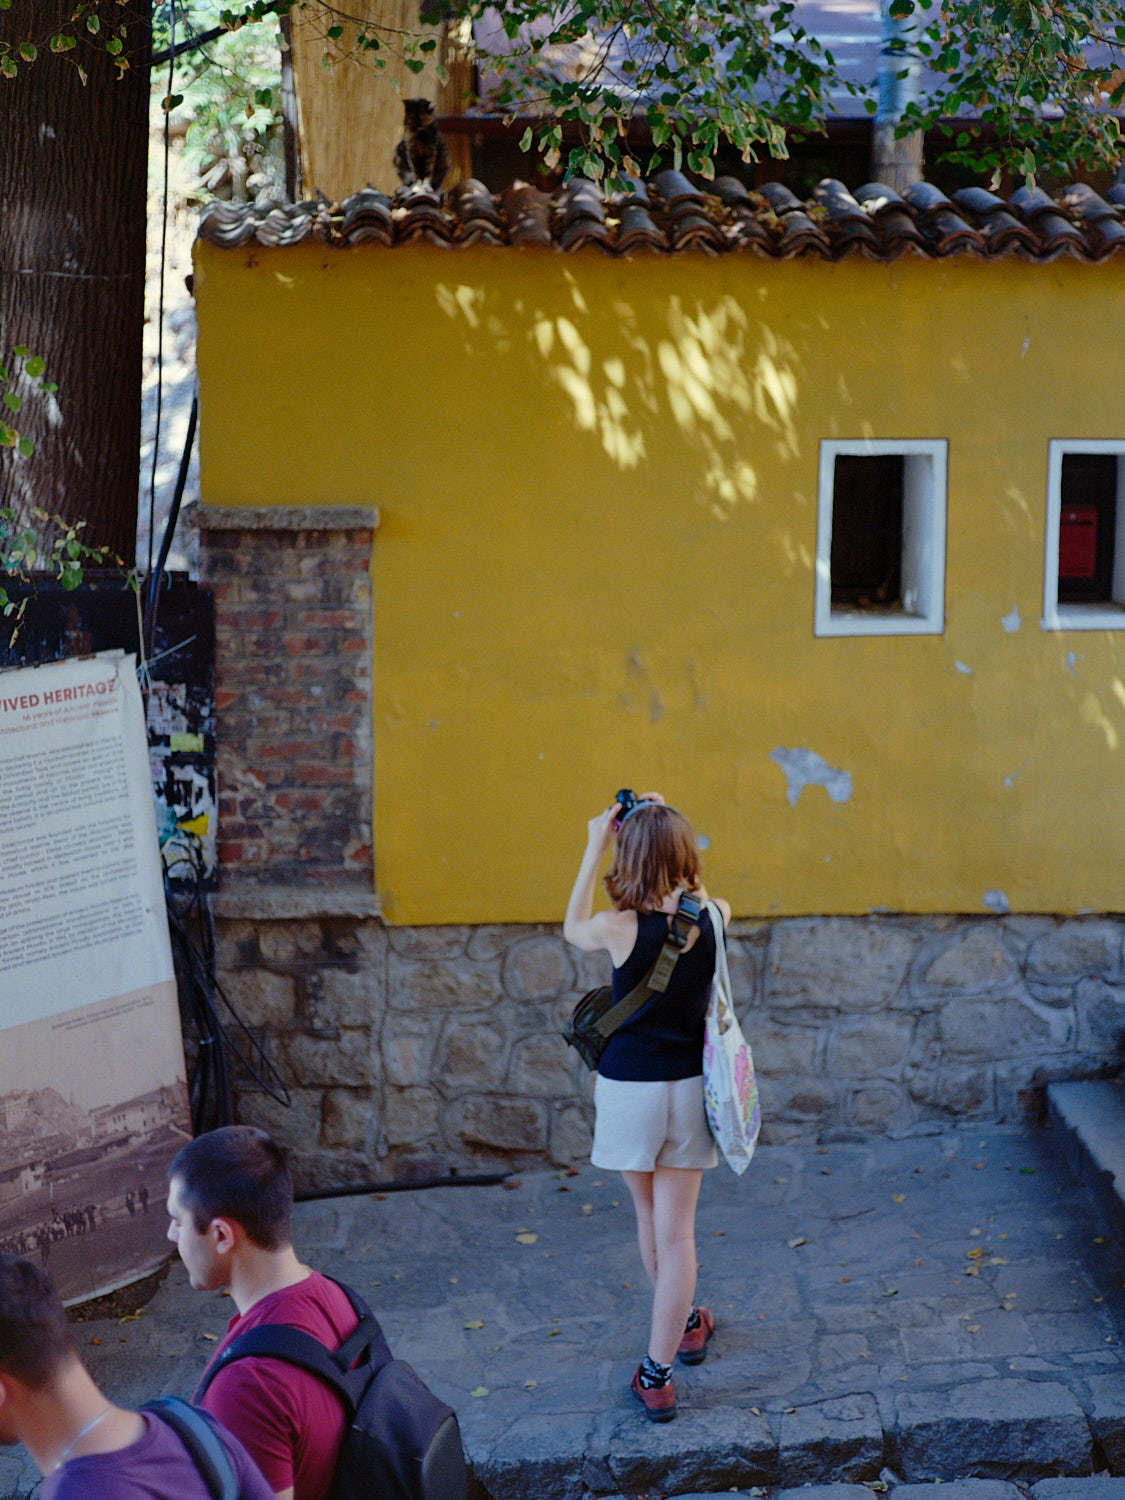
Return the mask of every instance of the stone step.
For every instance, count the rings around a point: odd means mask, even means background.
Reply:
[[[1088,1189],[1104,1229],[1119,1242],[1125,1229],[1125,1084],[1110,1079],[1053,1083],[1047,1089],[1048,1110],[1060,1151],[1074,1175]]]

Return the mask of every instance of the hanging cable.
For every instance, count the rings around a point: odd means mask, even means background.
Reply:
[[[160,263],[159,270],[157,336],[157,387],[156,414],[150,477],[149,522],[146,579],[151,579],[153,568],[153,553],[155,524],[156,482],[161,428],[163,383],[163,327],[165,284],[165,267],[169,209],[170,158],[170,102],[174,87],[175,59],[176,0],[169,0],[169,23],[170,49],[168,82],[164,106],[162,179],[163,190]]]

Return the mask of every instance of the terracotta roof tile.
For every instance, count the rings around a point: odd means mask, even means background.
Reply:
[[[1125,244],[1125,227],[1118,206],[1125,201],[1125,192],[1118,188],[1113,188],[1108,196],[1112,201],[1105,200],[1085,184],[1074,184],[1061,195],[1059,201],[1075,218],[1083,230],[1087,248],[1092,236],[1096,245],[1097,258],[1104,258]],[[1122,196],[1114,201],[1114,192],[1121,192]]]
[[[627,191],[607,196],[596,182],[576,178],[552,195],[521,182],[494,196],[479,180],[464,181],[446,193],[402,190],[391,199],[369,187],[335,205],[323,200],[273,207],[214,203],[202,214],[198,237],[225,249],[252,243],[282,248],[308,241],[344,246],[368,243],[396,247],[422,242],[457,248],[477,244],[542,247],[570,254],[593,248],[605,255],[751,252],[774,260],[814,256],[835,261],[853,253],[887,263],[907,253],[933,258],[969,253],[990,259],[1011,255],[1044,263],[1066,254],[1092,263],[1125,252],[1125,185],[1101,195],[1079,183],[1053,199],[1040,189],[1021,189],[1006,200],[982,188],[963,188],[950,199],[933,184],[918,182],[900,194],[874,181],[851,191],[839,180],[824,179],[805,203],[781,182],[750,189],[730,175],[698,188],[682,173],[666,170],[647,182],[631,180]]]
[[[446,197],[456,217],[455,242],[459,245],[480,243],[501,244],[505,243],[505,221],[495,204],[493,197],[484,184],[475,179],[468,179],[454,186]]]
[[[367,189],[348,198],[343,206],[343,220],[339,228],[340,235],[349,244],[374,242],[389,246],[393,243],[392,202],[386,195],[373,189]]]
[[[954,195],[954,199],[960,209],[975,219],[990,255],[1006,254],[1021,249],[1036,250],[1036,237],[999,197],[979,186],[958,190]]]

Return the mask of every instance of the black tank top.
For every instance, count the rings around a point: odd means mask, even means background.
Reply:
[[[665,993],[653,995],[642,1008],[611,1036],[599,1061],[598,1073],[607,1078],[624,1081],[669,1081],[701,1075],[704,1025],[715,962],[715,938],[708,909],[704,907],[699,920],[699,935],[689,951],[681,953]],[[634,948],[622,966],[613,970],[613,999],[622,999],[648,974],[670,930],[665,913],[638,913],[638,930]]]

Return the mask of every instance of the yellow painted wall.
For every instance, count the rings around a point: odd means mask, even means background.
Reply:
[[[211,505],[379,504],[383,520],[373,548],[376,883],[391,922],[557,921],[583,845],[585,821],[622,784],[663,790],[709,839],[708,882],[743,914],[983,910],[986,892],[1001,891],[1015,912],[1121,909],[1125,813],[1125,634],[1040,630],[1048,438],[1125,438],[1125,388],[1118,372],[1125,327],[1125,264],[930,262],[770,263],[752,256],[611,259],[501,249],[197,250],[202,500]],[[943,637],[813,638],[818,441],[863,436],[949,438],[946,624]],[[791,807],[774,748],[808,747],[853,778],[847,802],[811,785]]]

